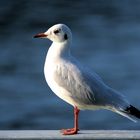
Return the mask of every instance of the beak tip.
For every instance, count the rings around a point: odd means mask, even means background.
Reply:
[[[37,38],[37,35],[34,35],[33,38]]]

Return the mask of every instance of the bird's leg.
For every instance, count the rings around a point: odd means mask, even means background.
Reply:
[[[72,135],[77,134],[78,130],[79,130],[78,127],[78,118],[79,112],[80,110],[76,107],[74,107],[74,128],[68,129],[63,129],[62,131],[63,135]]]

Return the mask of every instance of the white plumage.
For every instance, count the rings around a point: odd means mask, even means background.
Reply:
[[[105,84],[101,78],[95,73],[90,70],[85,66],[82,65],[71,55],[70,48],[72,41],[72,35],[70,30],[66,25],[62,24],[58,24],[53,26],[44,33],[39,34],[34,37],[38,37],[47,38],[49,39],[53,42],[48,51],[45,62],[44,71],[45,77],[47,82],[49,86],[56,95],[76,108],[77,108],[81,110],[86,109],[107,109],[113,111],[122,115],[134,121],[136,120],[131,116],[134,116],[139,117],[138,112],[139,112],[136,108],[132,107],[128,101],[124,98],[124,96],[119,93]],[[70,130],[64,131],[64,134],[73,134],[72,129]]]

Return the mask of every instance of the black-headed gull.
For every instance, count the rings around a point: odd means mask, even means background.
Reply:
[[[140,119],[140,111],[131,105],[125,98],[125,97],[115,90],[106,85],[100,77],[95,73],[90,70],[86,67],[82,65],[71,55],[70,48],[72,41],[72,35],[71,31],[66,25],[62,24],[56,24],[47,30],[46,32],[38,34],[33,37],[38,38],[47,38],[51,40],[53,42],[48,51],[45,62],[44,71],[46,80],[49,86],[54,93],[59,97],[74,107],[74,128],[68,129],[63,129],[62,132],[64,135],[68,135],[77,134],[78,130],[79,130],[78,125],[78,115],[80,110],[91,109],[91,110],[100,109],[107,109],[120,114],[128,118],[133,121],[137,121],[133,118],[135,117]]]

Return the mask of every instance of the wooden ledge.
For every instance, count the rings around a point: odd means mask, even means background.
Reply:
[[[109,140],[113,139],[124,140],[124,139],[129,140],[135,139],[140,139],[140,130],[82,130],[76,135],[67,136],[63,136],[60,132],[61,131],[55,130],[1,130],[0,133],[0,140],[34,140],[47,140],[54,139],[52,140],[59,139],[63,139],[67,140],[68,139],[72,139],[72,140],[76,139],[93,140],[98,139],[102,140],[104,139]]]

